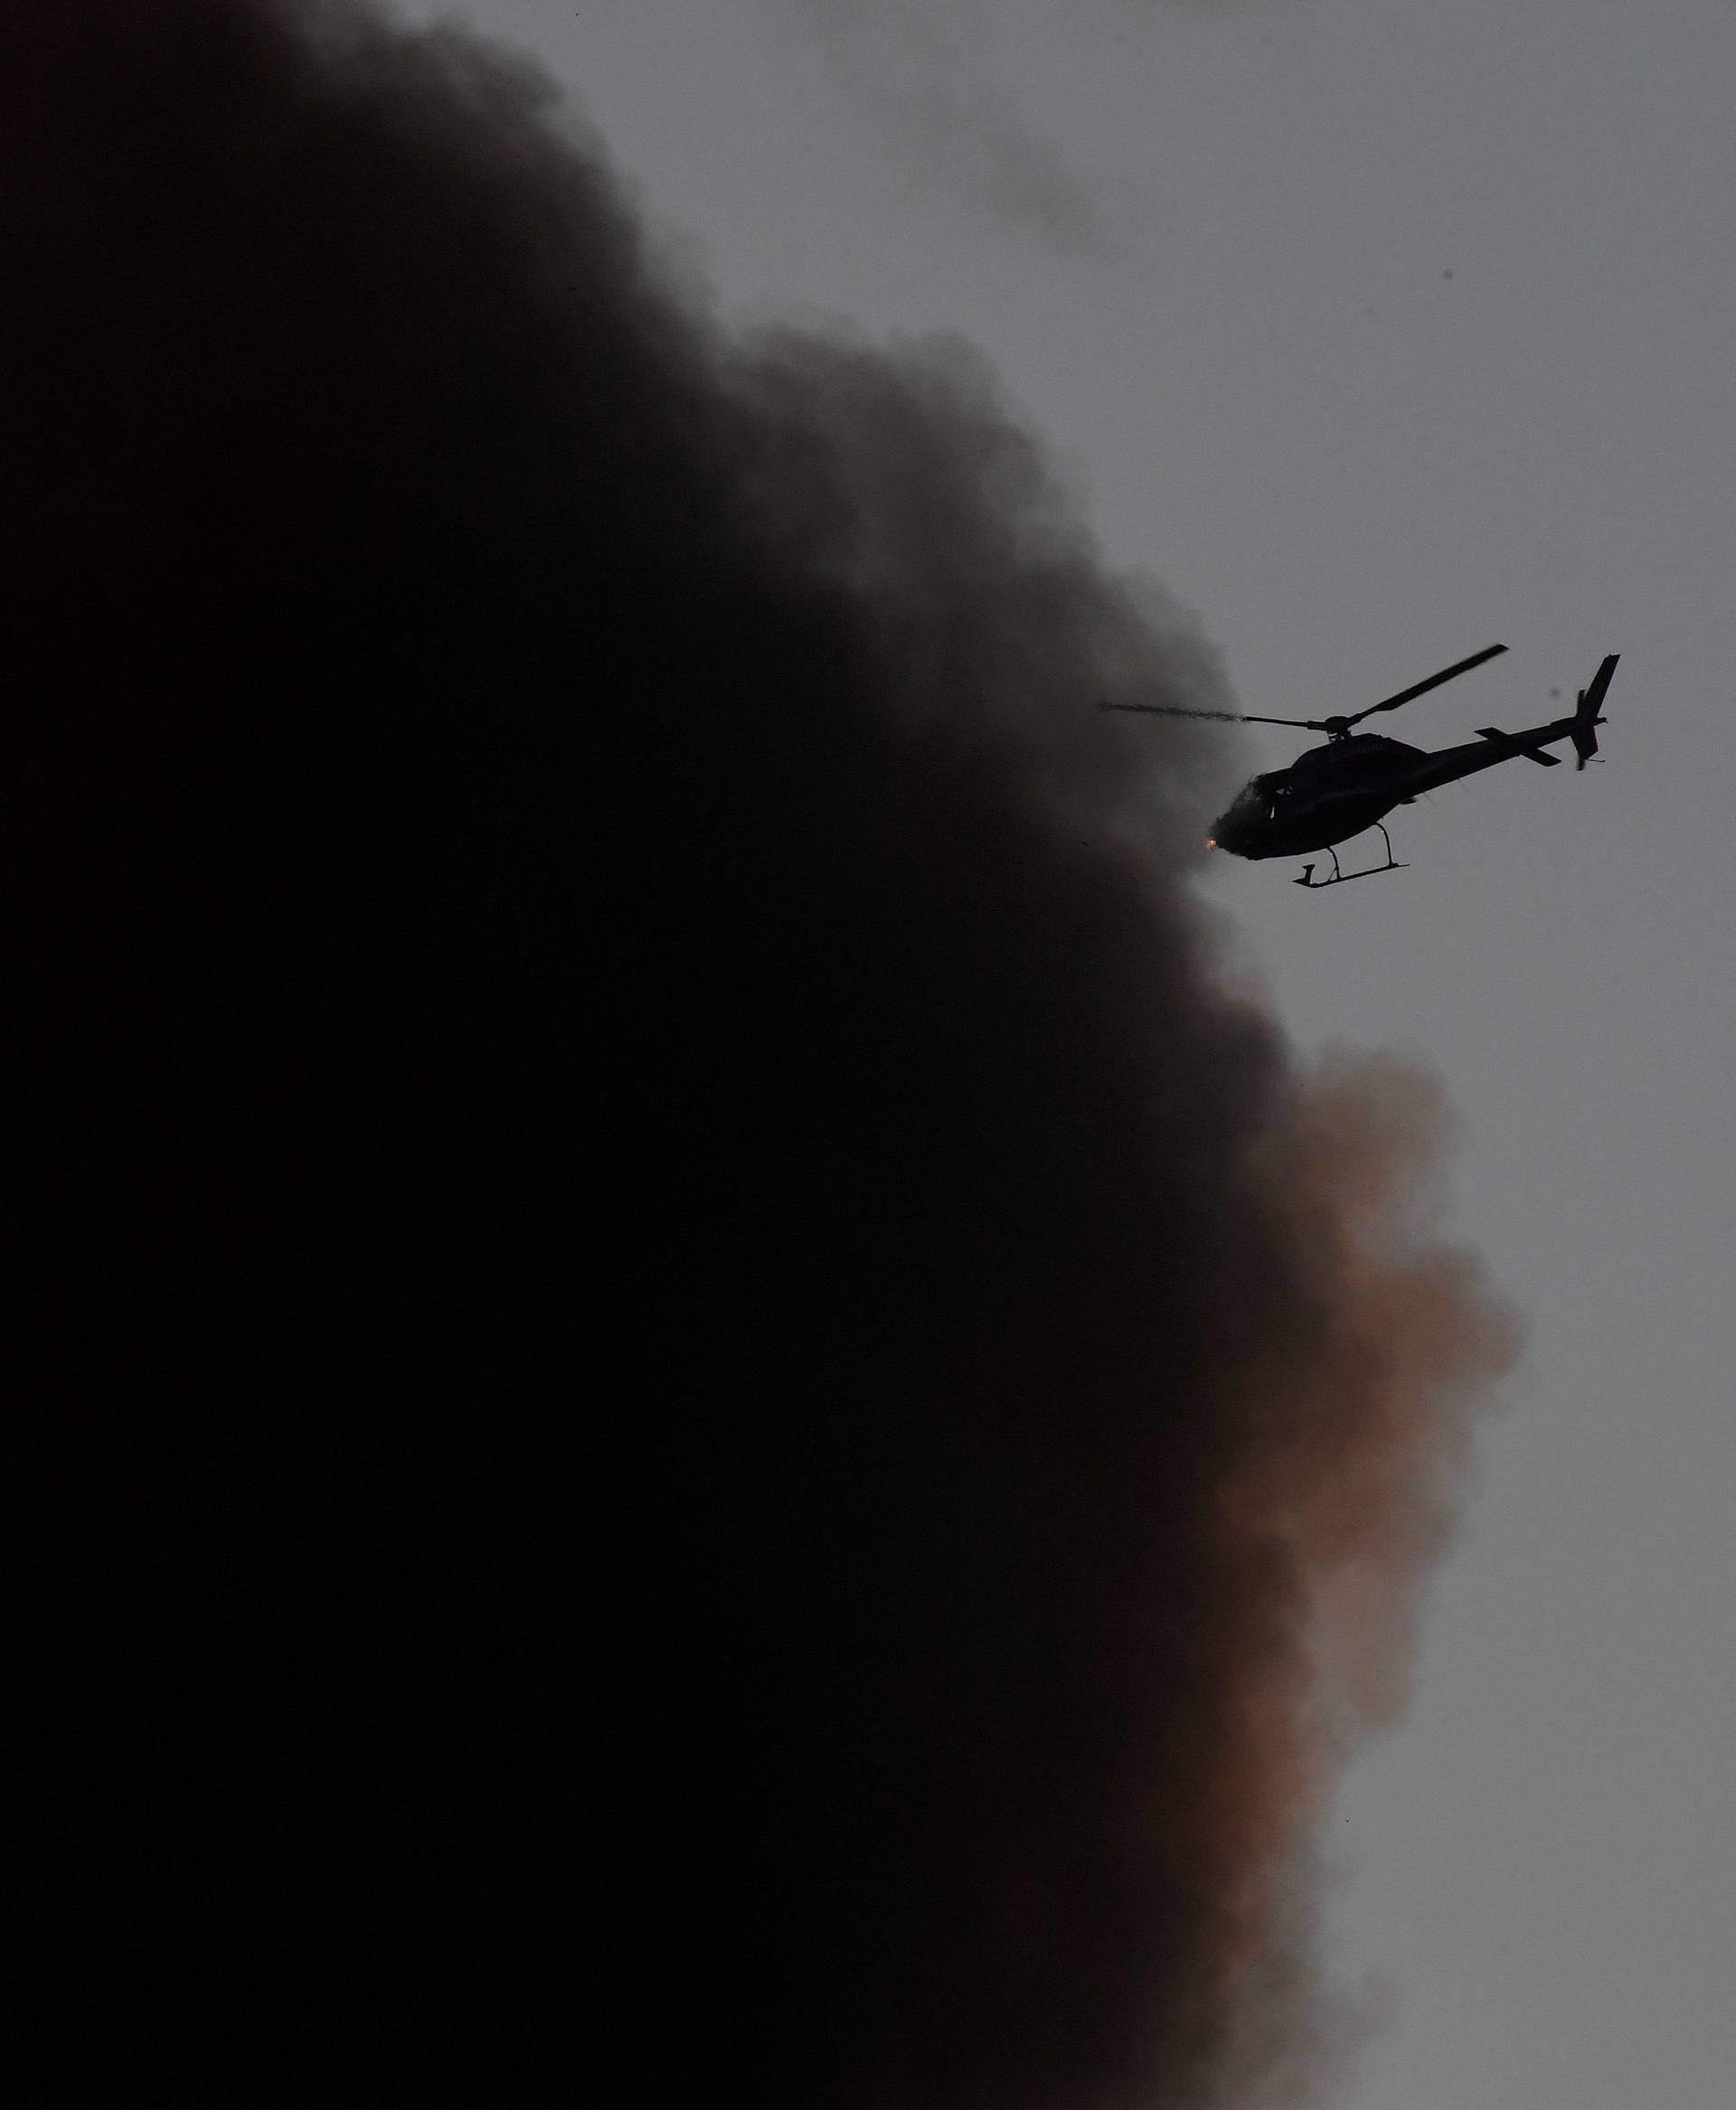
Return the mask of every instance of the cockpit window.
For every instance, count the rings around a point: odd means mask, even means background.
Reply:
[[[1270,822],[1280,816],[1290,787],[1280,777],[1264,776],[1255,778],[1241,793],[1235,803],[1235,809],[1248,817]]]

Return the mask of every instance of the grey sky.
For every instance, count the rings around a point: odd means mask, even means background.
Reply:
[[[1001,79],[992,11],[980,0],[957,0],[939,7],[920,0],[884,0],[865,7],[854,0],[760,0],[770,15],[783,14],[795,33],[813,36],[836,82],[883,126],[883,144],[923,181],[939,183],[1024,231],[1032,239],[1064,251],[1102,251],[1113,238],[1101,202],[1054,140],[1032,123]]]
[[[1529,1316],[1530,1369],[1486,1438],[1469,1525],[1437,1587],[1410,1721],[1352,1773],[1328,1848],[1345,1873],[1334,1917],[1345,1973],[1388,1980],[1397,2008],[1347,2100],[1357,2107],[1718,2110],[1735,2068],[1736,1565],[1731,1249],[1736,1201],[1736,902],[1728,815],[1736,776],[1736,145],[1727,118],[1736,17],[1724,0],[1288,0],[1203,9],[1099,0],[983,0],[935,20],[940,71],[926,90],[867,0],[854,61],[795,27],[787,0],[469,0],[464,17],[532,47],[577,93],[653,212],[739,317],[843,316],[868,332],[958,329],[984,348],[1059,456],[1116,560],[1154,570],[1217,637],[1246,708],[1288,713],[1358,706],[1497,638],[1511,654],[1408,714],[1406,738],[1442,745],[1483,723],[1524,723],[1619,650],[1601,769],[1495,771],[1401,816],[1405,874],[1324,902],[1288,885],[1288,868],[1222,863],[1204,882],[1302,1043],[1392,1046],[1438,1068],[1461,1118],[1457,1220]],[[1033,239],[1033,213],[997,211],[980,137],[935,150],[948,111],[1042,153],[1116,234],[1100,250]],[[1278,730],[1250,735],[1248,765],[1275,767],[1294,746]]]

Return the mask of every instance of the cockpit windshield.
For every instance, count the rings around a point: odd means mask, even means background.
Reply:
[[[1278,817],[1288,788],[1279,775],[1257,776],[1238,794],[1230,809],[1230,817],[1239,821],[1270,821]]]
[[[1244,786],[1213,825],[1211,845],[1222,845],[1238,854],[1264,854],[1251,846],[1264,840],[1264,830],[1292,809],[1292,787],[1284,771],[1257,777]]]

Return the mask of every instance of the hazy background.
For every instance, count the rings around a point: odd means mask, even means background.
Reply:
[[[1333,1916],[1342,1967],[1390,1986],[1395,2019],[1367,2056],[1354,2104],[1681,2110],[1725,2102],[1736,2056],[1733,1779],[1736,1436],[1730,1418],[1732,949],[1727,809],[1736,756],[1729,695],[1736,254],[1727,90],[1736,69],[1736,16],[1715,2],[1275,0],[1215,6],[1087,0],[840,6],[773,0],[476,0],[452,13],[531,48],[573,89],[669,241],[733,318],[842,319],[867,334],[959,330],[993,356],[1014,403],[1057,449],[1114,559],[1157,573],[1215,636],[1245,708],[1289,714],[1357,707],[1493,640],[1510,655],[1406,713],[1402,736],[1427,746],[1550,714],[1609,650],[1622,653],[1599,769],[1497,771],[1401,815],[1394,845],[1410,871],[1326,902],[1291,888],[1289,866],[1216,865],[1205,883],[1301,1042],[1391,1045],[1439,1069],[1462,1122],[1455,1216],[1529,1317],[1530,1368],[1484,1441],[1481,1492],[1436,1592],[1409,1724],[1352,1772],[1332,1846],[1345,1879]],[[1250,768],[1288,760],[1289,735],[1250,734]]]

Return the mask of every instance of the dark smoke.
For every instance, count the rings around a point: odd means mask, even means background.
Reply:
[[[1195,2105],[1316,2092],[1330,2027],[1310,1959],[1305,1845],[1346,1738],[1397,1705],[1411,1593],[1451,1499],[1463,1413],[1504,1361],[1505,1333],[1467,1266],[1425,1238],[1432,1109],[1401,1075],[1304,1076],[1256,1001],[1231,989],[1184,888],[1221,760],[1192,733],[1111,725],[1098,693],[1198,693],[1212,663],[1161,604],[1110,579],[967,353],[726,343],[674,299],[592,150],[562,141],[537,84],[456,36],[403,37],[354,10],[216,0],[67,0],[0,18],[0,491],[8,667],[0,940],[10,1052],[5,1505],[5,2005],[57,2022],[63,2069],[167,2017],[177,2061],[228,2041],[273,2062],[362,2021],[396,2064],[485,2046],[494,2101],[528,2100],[552,2051],[567,2089],[633,2098],[826,2105]]]

